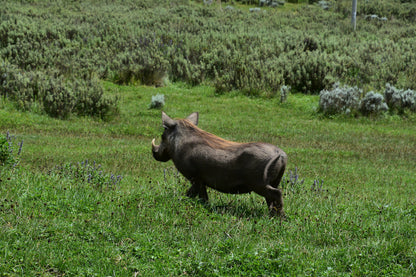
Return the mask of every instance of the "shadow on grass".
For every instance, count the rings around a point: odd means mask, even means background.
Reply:
[[[251,202],[246,204],[244,201],[234,200],[229,201],[226,203],[218,203],[221,201],[211,202],[206,202],[199,200],[202,204],[205,209],[211,213],[215,213],[221,215],[231,215],[240,218],[258,218],[269,217],[269,213],[265,206],[261,207]]]

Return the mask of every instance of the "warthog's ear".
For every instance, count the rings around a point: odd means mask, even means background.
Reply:
[[[164,128],[173,128],[177,123],[165,113],[162,110],[162,123]]]
[[[188,120],[195,125],[199,124],[198,123],[199,116],[198,112],[195,112],[191,114],[186,118]]]

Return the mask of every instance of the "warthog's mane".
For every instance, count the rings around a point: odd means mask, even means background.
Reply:
[[[206,144],[215,149],[223,149],[233,147],[237,147],[243,144],[240,143],[227,140],[226,140],[215,135],[205,131],[201,129],[188,120],[186,119],[181,119],[183,120],[178,120],[179,124],[181,124],[187,131],[196,136],[205,142]]]

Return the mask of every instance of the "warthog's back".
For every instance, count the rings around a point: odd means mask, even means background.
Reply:
[[[193,142],[190,146],[184,145],[183,147],[188,149],[182,151],[191,153],[185,155],[177,155],[173,160],[179,171],[188,178],[192,178],[200,181],[211,187],[223,192],[234,193],[245,193],[253,191],[254,186],[263,184],[265,171],[267,165],[269,161],[280,155],[285,155],[285,153],[274,145],[263,143],[234,143],[226,147],[214,148],[209,144],[203,141],[197,143]]]

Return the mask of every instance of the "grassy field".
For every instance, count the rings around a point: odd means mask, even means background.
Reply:
[[[368,91],[382,92],[387,82],[402,89],[415,88],[414,40],[416,7],[413,0],[400,4],[392,0],[364,1],[358,8],[358,29],[353,33],[350,24],[350,1],[332,1],[331,11],[324,11],[317,6],[293,4],[259,13],[247,12],[253,5],[233,4],[235,10],[225,9],[228,4],[204,6],[201,1],[178,0],[166,2],[161,0],[67,1],[33,0],[29,1],[2,1],[0,32],[0,276],[416,276],[416,116],[409,111],[395,113],[391,111],[378,117],[325,116],[317,111],[320,91],[338,81]],[[159,163],[151,156],[151,139],[159,141],[162,130],[160,109],[148,109],[153,95],[164,94],[166,102],[163,110],[173,117],[183,118],[196,111],[200,113],[199,127],[229,140],[244,142],[261,141],[277,145],[288,154],[289,161],[283,184],[286,220],[270,217],[264,199],[256,194],[226,195],[209,189],[209,204],[184,196],[190,184],[176,171],[172,162]],[[286,103],[280,103],[279,91],[284,84],[293,87]],[[388,20],[369,20],[367,16],[373,14]],[[158,88],[140,84],[167,85]]]
[[[67,120],[56,120],[40,113],[17,111],[12,104],[2,98],[0,104],[0,134],[5,135],[9,131],[16,150],[20,140],[24,142],[19,164],[14,168],[1,166],[0,185],[0,276],[294,276],[410,276],[416,274],[416,178],[415,174],[416,152],[416,121],[414,117],[387,116],[379,119],[339,117],[325,118],[315,112],[319,97],[299,94],[290,95],[286,103],[281,104],[277,98],[249,98],[238,94],[216,95],[213,88],[202,86],[190,87],[179,82],[163,88],[120,86],[104,82],[106,94],[120,96],[120,115],[109,122],[74,116]],[[285,209],[288,216],[286,221],[269,217],[263,198],[255,194],[227,195],[209,189],[210,203],[204,204],[184,196],[189,183],[178,175],[172,163],[158,163],[151,157],[150,140],[162,134],[160,110],[148,109],[152,95],[165,94],[166,104],[163,110],[173,117],[184,117],[194,111],[200,112],[200,127],[225,138],[238,141],[263,141],[277,144],[288,153],[289,161],[286,179],[297,169],[297,173],[304,183],[290,186],[285,184]],[[315,180],[323,181],[322,188],[312,186]],[[110,175],[122,176],[121,182]]]

